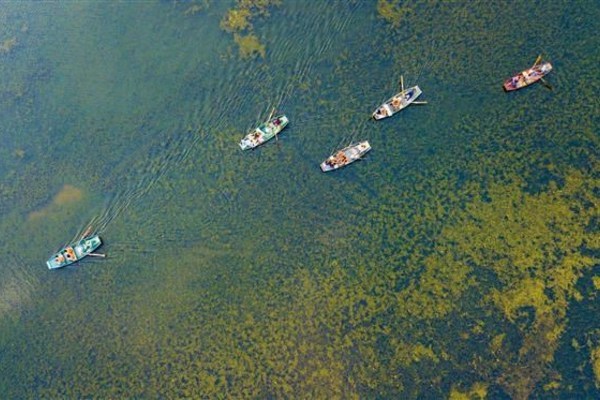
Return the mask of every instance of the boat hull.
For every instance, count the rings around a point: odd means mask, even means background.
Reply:
[[[87,256],[99,247],[103,243],[98,235],[94,235],[92,236],[86,237],[73,244],[66,246],[48,259],[46,263],[49,269],[58,269],[67,266],[76,262]]]
[[[260,125],[247,135],[240,141],[239,145],[242,150],[252,149],[261,145],[270,140],[278,134],[288,125],[289,121],[285,115],[279,115]]]
[[[540,80],[552,70],[552,66],[548,61],[543,63],[537,64],[532,67],[517,74],[505,80],[503,87],[505,91],[512,91],[520,89],[528,86]]]
[[[397,113],[408,106],[418,98],[422,93],[421,89],[417,86],[413,86],[398,93],[386,101],[375,110],[372,115],[375,120],[379,120],[390,117]]]
[[[362,158],[365,154],[371,150],[371,147],[367,140],[349,146],[340,150],[321,163],[320,167],[323,172],[327,172],[336,170],[352,163]]]

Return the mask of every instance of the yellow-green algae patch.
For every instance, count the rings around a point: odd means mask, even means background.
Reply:
[[[28,216],[29,221],[44,217],[50,214],[58,211],[63,207],[81,201],[84,195],[82,190],[74,186],[67,184],[65,184],[54,197],[51,203],[42,209],[30,212]]]
[[[253,34],[249,34],[244,36],[238,34],[234,34],[234,41],[238,44],[239,48],[240,55],[242,59],[253,57],[251,56],[259,55],[264,58],[265,56],[265,46],[261,44],[257,37]]]
[[[591,361],[594,374],[595,378],[595,383],[596,387],[600,388],[600,346],[595,348],[594,348],[591,353]]]
[[[599,260],[581,253],[583,246],[598,247],[598,238],[585,231],[599,204],[591,189],[598,185],[598,180],[573,170],[565,177],[564,187],[550,184],[547,191],[534,195],[521,191],[524,183],[515,178],[511,185],[494,184],[489,187],[489,199],[477,199],[467,206],[464,215],[460,216],[455,224],[444,229],[436,253],[444,255],[435,255],[437,270],[427,269],[421,278],[421,282],[411,294],[411,298],[418,298],[419,289],[424,288],[429,295],[428,304],[447,312],[453,306],[443,300],[445,296],[454,297],[464,285],[463,280],[469,284],[476,284],[465,278],[480,270],[491,270],[501,284],[484,296],[484,302],[489,302],[499,309],[508,321],[518,327],[523,339],[517,360],[508,355],[502,335],[495,336],[490,346],[499,359],[499,368],[502,372],[498,381],[513,398],[526,399],[536,385],[545,375],[566,325],[566,314],[569,302],[580,297],[574,286],[584,270],[592,267]],[[533,310],[532,322],[523,326],[517,322],[529,309]],[[452,279],[451,274],[442,272],[449,268],[455,271],[460,279]]]
[[[377,9],[379,16],[383,18],[393,26],[396,27],[400,26],[404,18],[413,11],[409,6],[406,1],[394,0],[378,0],[377,5]]]
[[[277,6],[281,4],[281,0],[238,0],[235,8],[229,9],[219,24],[221,29],[234,34],[234,40],[239,47],[239,53],[241,58],[248,58],[255,55],[259,55],[264,58],[266,53],[265,46],[261,44],[257,36],[252,33],[254,27],[251,20],[259,16],[269,16],[268,8],[271,6]]]
[[[241,8],[243,9],[233,9],[229,10],[224,18],[220,24],[221,28],[227,31],[232,33],[242,31],[251,26],[249,19],[251,17],[251,13],[249,9]]]
[[[476,382],[468,391],[462,391],[455,387],[452,388],[449,396],[449,400],[482,400],[487,398],[488,385],[480,382]]]

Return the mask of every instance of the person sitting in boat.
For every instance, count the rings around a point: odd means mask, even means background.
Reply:
[[[65,251],[67,259],[72,260],[76,259],[75,258],[74,252],[72,248],[69,248]]]
[[[274,120],[273,123],[275,126],[279,126],[281,122],[279,118],[278,118]]]
[[[346,163],[347,159],[344,153],[342,152],[340,152],[336,157],[336,163],[342,165]]]
[[[392,101],[392,105],[396,108],[400,107],[401,103],[401,100],[398,98],[394,98]]]
[[[259,142],[260,136],[261,136],[259,132],[257,130],[251,137],[252,142],[256,143],[257,145]]]

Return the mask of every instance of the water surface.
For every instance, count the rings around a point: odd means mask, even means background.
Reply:
[[[249,9],[248,27],[227,29],[228,12],[244,13],[248,2],[3,2],[0,13],[0,216],[0,392],[6,398],[464,398],[592,398],[600,396],[600,328],[593,317],[598,311],[598,75],[598,24],[600,8],[596,2],[556,2],[534,6],[529,2],[403,2],[391,0],[310,2],[285,0]],[[90,225],[103,237],[106,260],[90,259],[58,271],[47,271],[44,260]],[[401,74],[406,85],[420,85],[428,105],[410,107],[393,118],[375,123],[369,117],[374,108],[397,91]],[[278,138],[253,151],[241,152],[237,143],[253,127],[265,119],[274,107],[292,121]],[[502,80],[532,64],[540,53],[555,66],[547,80],[553,91],[538,84],[511,94],[502,92]],[[330,174],[322,174],[317,165],[335,149],[356,140],[369,140],[373,150],[364,161]]]

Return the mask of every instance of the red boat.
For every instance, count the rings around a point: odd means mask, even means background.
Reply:
[[[521,72],[505,81],[503,86],[505,91],[513,91],[522,88],[539,81],[552,70],[552,65],[548,62],[540,63],[541,59],[541,55],[536,61],[532,67],[528,69]]]

